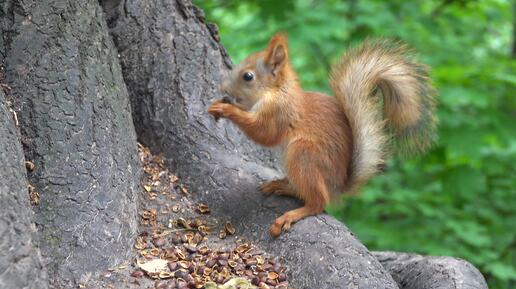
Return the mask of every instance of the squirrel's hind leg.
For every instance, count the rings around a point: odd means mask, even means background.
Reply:
[[[279,236],[283,230],[288,230],[294,222],[306,217],[322,213],[330,198],[330,193],[326,185],[325,180],[315,160],[316,156],[312,155],[310,148],[310,143],[297,142],[295,146],[289,148],[286,160],[286,169],[290,186],[297,192],[296,196],[304,201],[304,206],[300,208],[286,212],[281,216],[276,219],[269,229],[272,236]]]
[[[259,188],[261,192],[265,195],[270,195],[274,194],[282,196],[297,197],[298,197],[296,192],[295,190],[290,184],[287,178],[283,178],[281,179],[268,181],[263,183]]]
[[[275,237],[279,236],[283,230],[284,231],[289,230],[292,224],[293,223],[308,216],[318,215],[323,212],[324,208],[328,201],[326,197],[328,193],[326,186],[321,178],[321,182],[319,182],[320,186],[318,186],[317,190],[312,191],[311,197],[304,200],[305,203],[303,207],[292,210],[285,213],[281,216],[276,219],[270,228],[270,234]]]

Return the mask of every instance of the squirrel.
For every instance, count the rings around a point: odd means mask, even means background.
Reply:
[[[431,146],[435,139],[436,120],[434,116],[435,104],[435,91],[430,82],[427,67],[413,59],[412,52],[407,46],[391,40],[367,40],[362,44],[345,52],[341,58],[331,69],[330,85],[336,97],[331,97],[321,93],[304,91],[289,61],[287,37],[280,32],[273,36],[265,50],[250,55],[230,72],[222,84],[222,90],[234,99],[236,103],[228,103],[227,99],[215,100],[207,111],[216,118],[227,118],[235,124],[254,142],[267,147],[281,146],[285,178],[266,182],[260,186],[260,191],[266,195],[274,194],[298,198],[305,203],[302,207],[286,212],[275,220],[270,228],[270,235],[278,236],[295,222],[305,217],[322,213],[326,205],[339,193],[354,193],[383,167],[387,158],[393,151],[392,147],[399,147],[401,152],[411,154],[423,152]]]

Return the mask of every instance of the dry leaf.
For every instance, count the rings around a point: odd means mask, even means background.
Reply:
[[[214,282],[208,282],[205,284],[205,288],[208,289],[234,289],[238,288],[245,289],[252,289],[257,288],[257,287],[251,284],[250,281],[244,278],[233,278],[222,285],[218,285]]]
[[[159,259],[154,259],[150,261],[145,263],[140,263],[139,259],[138,261],[137,259],[137,264],[139,268],[140,268],[147,273],[159,273],[159,272],[167,270],[167,266],[168,262],[167,260]]]

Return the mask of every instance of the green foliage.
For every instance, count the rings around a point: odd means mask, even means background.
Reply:
[[[416,49],[424,62],[432,66],[432,77],[439,92],[440,140],[429,153],[414,160],[392,159],[388,172],[375,178],[357,197],[344,197],[344,203],[329,208],[330,212],[349,226],[371,250],[394,250],[462,257],[474,263],[483,273],[492,288],[512,288],[516,282],[516,61],[511,54],[515,6],[507,0],[459,1],[385,1],[373,0],[351,1],[271,1],[234,1],[211,0],[196,2],[206,10],[209,19],[219,25],[223,43],[236,63],[252,52],[263,49],[273,33],[281,29],[289,35],[291,58],[305,89],[329,92],[327,74],[330,66],[347,46],[363,41],[366,37],[384,37],[400,39]]]

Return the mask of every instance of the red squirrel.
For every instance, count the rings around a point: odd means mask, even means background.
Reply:
[[[304,206],[287,212],[276,219],[270,228],[271,235],[276,236],[289,229],[293,223],[305,217],[320,214],[333,196],[342,193],[354,193],[381,168],[392,151],[393,143],[400,144],[403,152],[414,153],[423,152],[433,143],[436,124],[434,113],[435,107],[434,90],[429,80],[426,66],[415,61],[410,50],[404,45],[388,40],[367,40],[360,46],[349,49],[333,67],[330,76],[330,85],[336,97],[331,97],[321,93],[304,91],[289,61],[287,37],[279,33],[273,36],[265,50],[252,54],[232,70],[223,82],[222,89],[236,100],[235,104],[219,99],[210,105],[208,112],[217,118],[227,118],[239,127],[254,142],[267,147],[281,146],[285,178],[264,183],[259,189],[266,195],[274,194],[298,198],[304,202]],[[375,92],[376,88],[382,91],[383,98]]]

